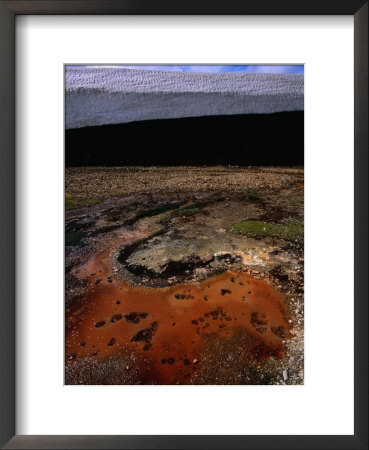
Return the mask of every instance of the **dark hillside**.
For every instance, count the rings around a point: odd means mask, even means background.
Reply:
[[[160,120],[141,121],[115,125],[107,125],[66,130],[65,141],[65,158],[67,166],[139,166],[212,165],[222,164],[246,166],[251,165],[304,165],[304,111],[268,114],[226,115]]]

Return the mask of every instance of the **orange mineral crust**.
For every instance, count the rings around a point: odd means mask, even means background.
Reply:
[[[130,285],[107,274],[107,269],[104,263],[104,253],[91,262],[78,270],[79,277],[87,281],[85,293],[66,311],[66,365],[72,365],[86,357],[102,361],[130,354],[136,355],[138,360],[144,360],[149,366],[150,377],[141,383],[153,383],[166,384],[185,383],[193,370],[201,371],[203,350],[210,337],[230,339],[241,330],[249,335],[249,358],[282,357],[282,342],[291,337],[289,324],[285,314],[283,296],[266,282],[240,272],[227,272],[210,278],[199,284],[176,285],[171,287],[157,289]]]

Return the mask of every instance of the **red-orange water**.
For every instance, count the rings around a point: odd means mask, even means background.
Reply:
[[[180,285],[157,289],[130,285],[109,275],[107,263],[108,253],[103,253],[78,270],[78,277],[88,279],[85,295],[66,312],[66,351],[67,365],[84,355],[100,359],[123,354],[129,350],[150,360],[152,374],[155,381],[164,384],[177,382],[183,379],[186,367],[195,364],[201,371],[201,354],[205,341],[205,337],[212,334],[229,340],[235,331],[244,329],[265,352],[264,356],[281,356],[282,341],[290,337],[289,324],[285,316],[283,298],[270,284],[244,273],[228,272],[195,285]],[[252,346],[249,350],[252,356]]]

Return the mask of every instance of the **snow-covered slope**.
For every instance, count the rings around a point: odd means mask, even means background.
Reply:
[[[66,128],[79,128],[88,126],[123,123],[143,120],[222,115],[261,113],[304,110],[304,76],[295,74],[268,74],[171,72],[117,68],[100,68],[69,66],[66,70]]]

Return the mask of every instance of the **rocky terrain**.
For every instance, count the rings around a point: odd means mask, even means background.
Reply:
[[[66,384],[303,384],[304,267],[303,256],[304,184],[302,167],[198,167],[86,167],[66,169],[65,264],[66,300]]]

